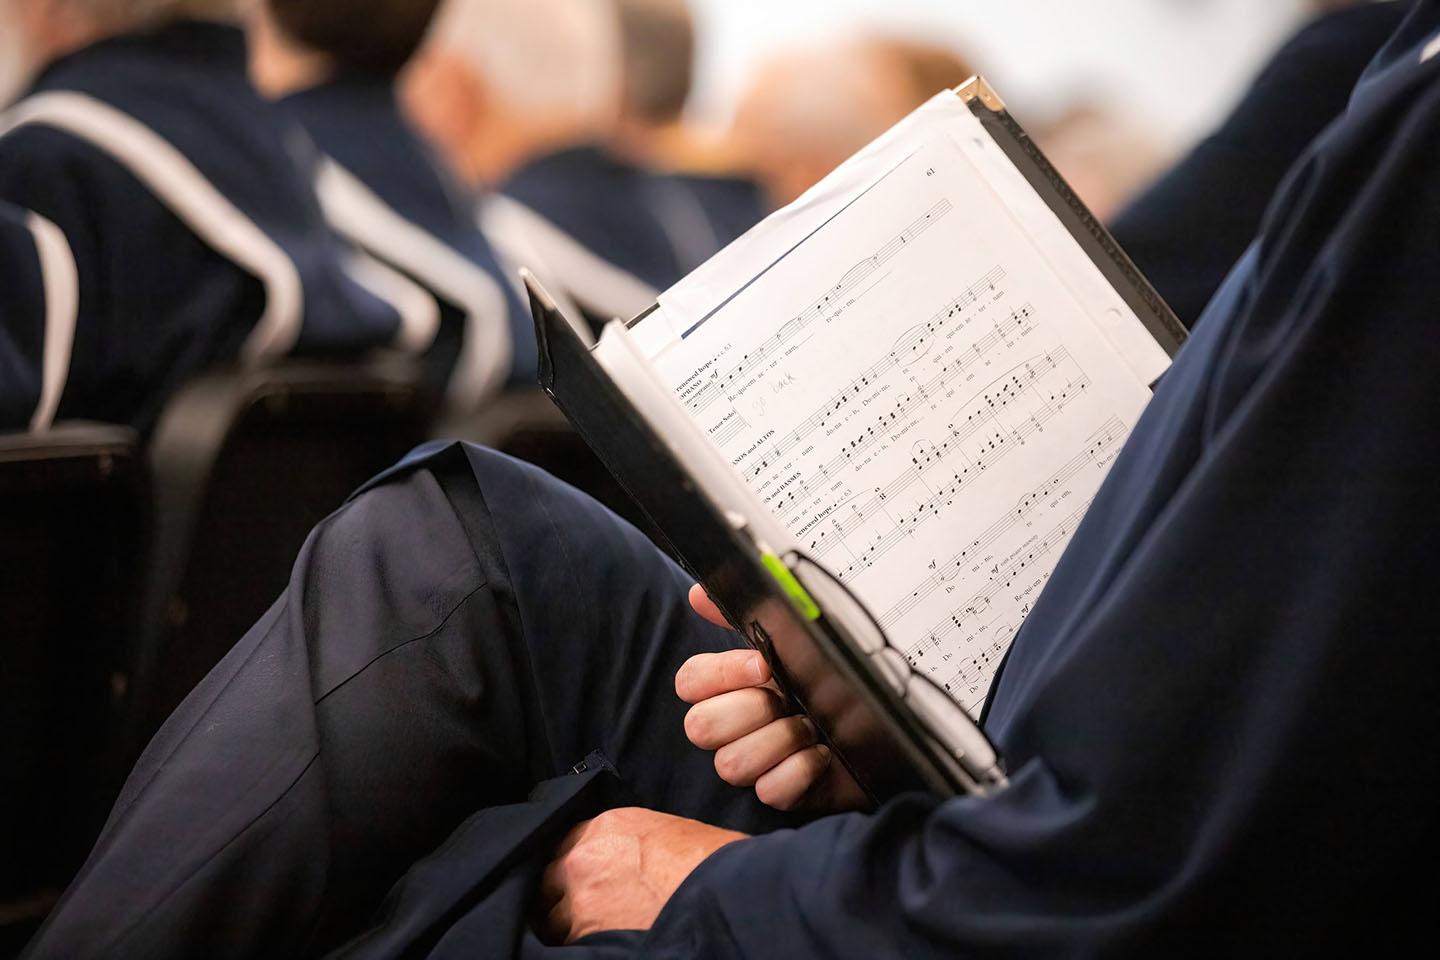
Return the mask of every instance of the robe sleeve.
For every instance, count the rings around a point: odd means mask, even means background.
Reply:
[[[153,426],[166,399],[194,371],[234,356],[265,300],[262,285],[196,236],[124,166],[94,145],[61,130],[31,124],[7,133],[0,148],[0,200],[34,212],[57,226],[67,240],[77,276],[77,319],[72,354],[59,416],[130,424],[145,431]]]
[[[1279,956],[1360,954],[1426,937],[1438,832],[1432,807],[1440,766],[1431,736],[1440,718],[1440,552],[1436,548],[1440,419],[1440,182],[1432,173],[1440,141],[1440,85],[1432,83],[1293,178],[1252,260],[1244,296],[1200,326],[1139,425],[1046,591],[1124,546],[1103,584],[1042,625],[1050,637],[1022,631],[996,698],[1000,739],[1012,761],[1012,787],[991,800],[899,797],[873,815],[844,815],[728,846],[703,863],[678,890],[647,938],[645,956],[780,958],[1019,956]],[[1193,451],[1193,462],[1138,531],[1109,528],[1154,485],[1152,467],[1175,447]],[[1051,644],[1017,674],[1026,643]],[[1173,424],[1176,407],[1195,411]]]
[[[41,266],[34,239],[23,212],[0,202],[0,291],[4,292],[0,305],[0,430],[22,430],[27,428],[40,397],[44,334],[45,293]]]
[[[55,225],[66,239],[77,274],[75,296],[81,310],[94,305],[98,285],[110,288],[106,267],[111,266],[98,244],[102,220],[114,205],[97,186],[96,169],[108,163],[95,150],[63,132],[41,127],[22,127],[6,135],[0,149],[0,201],[31,211]],[[66,366],[65,397],[70,400],[87,397],[96,389],[99,370],[85,358],[96,350],[87,340],[96,332],[83,322],[72,334],[81,338],[80,363],[74,363],[74,342]],[[38,342],[32,359],[35,396],[29,408],[32,412],[39,397],[42,361]],[[43,334],[43,285],[35,321]],[[15,424],[7,406],[4,421],[7,425],[28,426],[29,412],[25,424]],[[80,406],[86,416],[93,415],[89,404],[82,399]]]

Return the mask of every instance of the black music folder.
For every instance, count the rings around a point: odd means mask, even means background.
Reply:
[[[780,684],[874,798],[921,784],[943,795],[992,792],[1006,785],[1003,762],[977,724],[995,671],[1186,331],[1027,136],[982,78],[938,95],[789,206],[774,214],[665,293],[641,317],[607,324],[593,349],[533,276],[526,275],[540,348],[541,384],[742,635],[766,656]]]

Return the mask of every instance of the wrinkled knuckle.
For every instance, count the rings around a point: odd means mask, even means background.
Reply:
[[[566,877],[572,880],[583,877],[603,862],[603,855],[598,845],[585,842],[580,842],[567,855],[566,859],[565,872]]]
[[[634,818],[635,808],[626,807],[608,808],[597,814],[593,821],[594,833],[602,836],[617,829],[623,829],[626,823]]]
[[[652,811],[639,807],[630,806],[626,807],[613,808],[605,812],[607,826],[625,828],[638,823],[643,823],[648,817],[652,815]]]
[[[586,877],[592,877],[602,871],[609,862],[609,855],[604,841],[582,841],[573,846],[567,859],[566,870],[567,877],[583,885]]]

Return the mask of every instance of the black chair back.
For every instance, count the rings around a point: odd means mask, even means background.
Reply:
[[[270,606],[286,586],[293,563],[309,532],[356,488],[424,440],[432,408],[417,364],[402,357],[360,362],[292,361],[264,368],[212,373],[191,383],[169,403],[148,448],[156,502],[153,547],[144,590],[129,759],[133,760],[164,719]]]
[[[84,859],[109,809],[112,788],[103,758],[112,750],[135,632],[136,585],[143,562],[148,503],[144,468],[132,430],[89,424],[64,424],[42,434],[0,434],[0,732],[0,909],[0,956],[18,950]]]

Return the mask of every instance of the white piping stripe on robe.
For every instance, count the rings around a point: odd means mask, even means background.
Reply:
[[[240,361],[246,365],[289,353],[298,341],[304,317],[304,294],[300,274],[288,254],[222,193],[179,150],[136,118],[89,95],[66,91],[43,92],[22,100],[0,117],[0,138],[23,125],[38,124],[61,130],[100,148],[134,175],[203,242],[260,280],[266,294],[264,310],[240,349]],[[353,278],[395,309],[401,320],[395,344],[402,349],[427,346],[439,321],[416,309],[418,301],[409,281],[379,264],[362,266],[353,258],[342,265]]]
[[[40,215],[27,211],[27,225],[33,237],[42,275],[45,309],[41,392],[29,426],[33,432],[48,429],[53,423],[69,374],[77,320],[79,296],[78,273],[72,250],[62,231],[53,223]]]
[[[538,213],[510,197],[495,194],[482,204],[479,215],[482,229],[497,248],[515,252],[506,255],[532,269],[547,285],[554,283],[589,312],[601,317],[627,320],[646,310],[655,303],[659,292],[638,278],[596,255]],[[543,261],[538,268],[518,258],[527,247]]]
[[[447,404],[454,410],[468,410],[500,391],[509,375],[513,354],[507,303],[499,285],[480,267],[390,207],[354,175],[329,158],[322,164],[316,185],[326,217],[340,234],[427,286],[465,313],[465,327],[460,355],[447,387]]]

